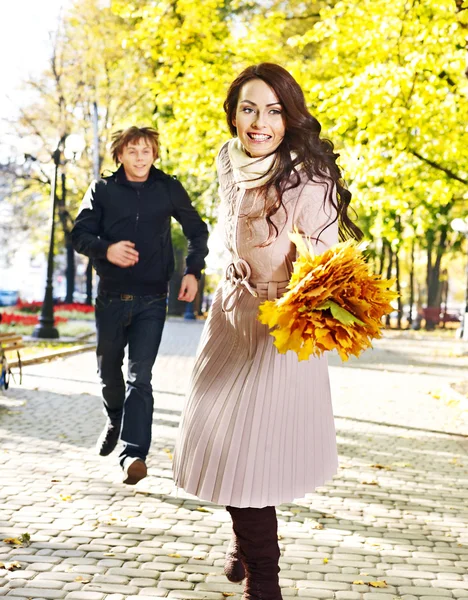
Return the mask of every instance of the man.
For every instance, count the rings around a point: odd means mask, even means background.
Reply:
[[[158,135],[155,129],[131,127],[113,134],[112,156],[119,168],[115,173],[92,183],[84,198],[72,232],[73,245],[76,251],[91,257],[100,279],[96,301],[97,351],[98,371],[102,382],[104,406],[107,417],[106,425],[97,443],[97,452],[105,457],[114,450],[120,437],[123,442],[120,463],[124,471],[124,483],[134,485],[147,475],[146,458],[150,447],[153,406],[151,374],[158,350],[165,321],[168,285],[174,266],[170,227],[171,217],[178,219],[188,240],[186,267],[178,298],[189,303],[195,299],[207,249],[208,229],[192,205],[184,187],[176,180],[153,166],[158,154]],[[128,344],[128,379],[125,387],[122,371],[125,348]]]

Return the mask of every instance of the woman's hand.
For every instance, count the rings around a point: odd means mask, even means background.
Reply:
[[[192,302],[195,298],[197,294],[198,290],[198,282],[195,276],[191,274],[188,274],[183,277],[178,297],[178,300],[181,301]]]

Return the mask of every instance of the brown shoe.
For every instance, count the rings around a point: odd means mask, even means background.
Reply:
[[[130,485],[134,485],[147,476],[147,467],[145,463],[142,459],[131,457],[125,459],[123,466],[124,472],[124,476],[123,483]]]
[[[230,582],[237,583],[242,581],[246,575],[244,567],[240,557],[240,551],[235,533],[233,532],[230,544],[225,557],[224,570],[225,575]]]

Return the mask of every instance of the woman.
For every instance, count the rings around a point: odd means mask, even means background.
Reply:
[[[312,239],[318,253],[337,242],[339,226],[342,237],[363,235],[346,214],[351,195],[344,187],[331,142],[319,138],[321,126],[308,112],[301,88],[286,70],[276,64],[264,63],[248,68],[231,84],[224,106],[229,127],[234,138],[222,147],[217,159],[224,238],[232,260],[216,293],[203,334],[179,433],[174,462],[175,481],[178,486],[204,500],[226,505],[233,522],[233,539],[226,558],[225,573],[230,581],[240,581],[246,576],[244,599],[281,600],[278,580],[280,551],[278,545],[275,506],[303,496],[334,476],[337,468],[337,452],[326,357],[299,362],[295,353],[278,354],[266,327],[257,320],[259,304],[265,300],[277,298],[286,290],[296,252],[287,234],[295,228]]]

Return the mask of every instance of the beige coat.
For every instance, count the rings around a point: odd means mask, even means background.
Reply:
[[[258,247],[268,236],[268,225],[264,216],[264,201],[259,198],[256,189],[241,190],[234,182],[226,144],[218,156],[218,171],[222,203],[221,210],[225,243],[231,259],[224,279],[218,288],[203,333],[179,432],[174,459],[174,477],[178,486],[204,500],[239,507],[261,507],[289,502],[310,492],[333,476],[337,467],[336,443],[326,357],[299,362],[294,352],[279,355],[265,325],[260,324],[257,318],[259,304],[266,298],[273,299],[283,294],[297,251],[287,235],[295,228],[313,238],[335,217],[332,205],[324,206],[325,185],[303,180],[300,186],[285,193],[283,199],[287,211],[281,210],[273,217],[280,235],[267,247]],[[336,221],[322,233],[316,246],[318,253],[337,242],[338,227]]]

